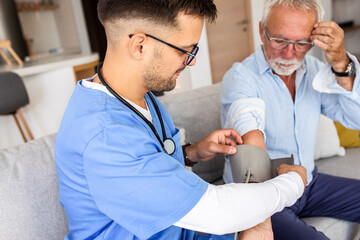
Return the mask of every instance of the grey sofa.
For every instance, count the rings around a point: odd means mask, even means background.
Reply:
[[[55,134],[16,147],[0,150],[0,239],[9,240],[22,240],[33,239],[42,240],[63,239],[68,231],[66,215],[58,200],[58,185],[53,152],[54,150]],[[162,97],[160,99],[173,117],[176,126],[186,128],[186,142],[196,142],[212,131],[220,128],[219,97],[220,86],[217,84],[195,90]],[[319,171],[347,177],[360,178],[360,148],[346,149],[346,156],[317,160]],[[306,221],[324,233],[331,239],[335,240],[360,239],[360,229],[359,224],[328,218],[307,218]],[[209,162],[197,164],[192,170],[206,181],[220,185],[224,160],[223,156],[219,156]]]

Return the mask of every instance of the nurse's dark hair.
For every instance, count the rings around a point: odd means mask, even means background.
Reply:
[[[98,0],[98,15],[99,19],[104,26],[105,22],[121,19],[125,20],[136,19],[142,19],[163,25],[170,26],[177,26],[176,18],[179,13],[182,12],[188,15],[195,15],[203,17],[207,19],[211,22],[214,21],[217,15],[217,10],[213,0]]]

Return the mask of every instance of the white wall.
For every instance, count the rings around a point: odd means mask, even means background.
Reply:
[[[72,2],[75,2],[73,1],[67,0],[63,0],[59,2],[61,4],[59,8],[53,11],[54,16],[57,24],[58,32],[60,36],[60,38],[61,44],[64,49],[68,51],[80,51],[80,43],[77,32],[77,27],[75,23],[75,16],[73,12]],[[73,11],[76,12],[78,11]]]
[[[208,43],[206,30],[205,23],[204,26],[200,41],[199,42],[199,46],[201,46],[198,53],[198,60],[199,60],[196,64],[196,65],[190,68],[189,69],[190,76],[193,81],[191,81],[192,87],[193,89],[205,86],[210,85],[212,84],[212,80],[210,60],[208,48]]]
[[[254,44],[254,48],[257,49],[262,43],[259,33],[259,21],[261,21],[263,8],[264,4],[264,0],[250,0],[251,4],[252,25],[253,33]]]
[[[30,128],[35,139],[49,134],[56,133],[59,127],[68,102],[75,86],[75,79],[72,65],[64,68],[58,69],[44,73],[23,77],[24,83],[28,93],[30,104],[22,108],[21,110]],[[10,116],[0,116],[1,135],[0,136],[0,149],[16,145],[22,144],[23,140],[13,118]]]
[[[184,71],[182,72],[177,80],[177,84],[175,89],[169,92],[164,93],[167,94],[173,94],[181,91],[185,91],[189,90],[194,89],[212,84],[212,80],[210,62],[209,54],[207,37],[205,23],[204,26],[201,37],[199,41],[199,51],[196,58],[196,63],[194,66],[186,67]]]
[[[333,0],[334,3],[333,8],[334,21],[339,22],[354,21],[355,26],[356,25],[360,25],[360,13],[359,15],[360,7],[360,1],[358,0]],[[347,50],[353,54],[357,54],[357,56],[360,56],[360,31],[359,29],[354,31],[349,32],[345,32],[345,46]]]
[[[81,53],[84,54],[90,54],[91,52],[90,40],[89,39],[87,30],[86,23],[81,0],[71,0],[75,24],[77,29],[77,35],[79,40]]]

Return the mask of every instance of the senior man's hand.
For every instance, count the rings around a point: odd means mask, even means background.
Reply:
[[[338,72],[342,72],[346,70],[346,66],[349,64],[349,60],[346,51],[344,43],[344,31],[340,28],[338,24],[332,21],[326,22],[319,22],[314,25],[314,29],[310,38],[314,43],[317,46],[325,52],[325,55],[328,62],[334,69],[334,70]]]
[[[278,176],[279,175],[284,174],[292,171],[298,173],[301,177],[303,181],[304,185],[304,191],[307,183],[307,171],[304,167],[299,165],[295,165],[281,164],[277,169]]]
[[[190,161],[194,162],[201,161],[207,161],[215,157],[219,153],[223,154],[227,154],[231,155],[236,153],[236,145],[243,143],[241,136],[233,129],[225,129],[223,130],[217,130],[211,133],[206,137],[202,140],[185,148],[186,153]]]

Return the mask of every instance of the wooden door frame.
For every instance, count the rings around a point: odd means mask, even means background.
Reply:
[[[255,47],[253,32],[253,24],[251,5],[251,0],[245,0],[241,1],[241,3],[242,7],[238,9],[244,16],[243,20],[239,18],[240,21],[235,23],[236,25],[240,24],[244,26],[240,27],[245,31],[246,31],[246,35],[243,35],[242,38],[243,41],[247,41],[246,56],[244,54],[239,60],[243,61],[245,56],[245,58],[252,54],[255,50],[254,45]],[[208,48],[209,57],[210,65],[210,70],[212,78],[212,84],[214,84],[222,81],[216,78],[220,77],[215,74],[213,76],[214,72],[213,65],[211,64],[215,64],[211,61],[212,56],[210,56],[211,54],[211,46],[209,43]],[[226,5],[226,1],[222,0],[225,1],[221,3],[222,8],[223,7],[222,3]],[[207,33],[207,38],[209,38],[209,33]],[[209,24],[205,24],[210,27],[211,23]],[[223,24],[225,23],[226,25],[226,22],[222,22]],[[241,0],[237,0],[234,2],[239,1]],[[240,29],[237,31],[241,31]],[[208,40],[208,42],[212,42],[210,41]],[[210,36],[213,36],[213,32],[212,35]],[[232,20],[227,20],[230,21]],[[233,61],[232,64],[234,63]]]
[[[253,52],[255,51],[254,46],[253,27],[252,20],[251,1],[251,0],[245,0],[246,10],[245,10],[248,17],[248,39],[251,52]]]

